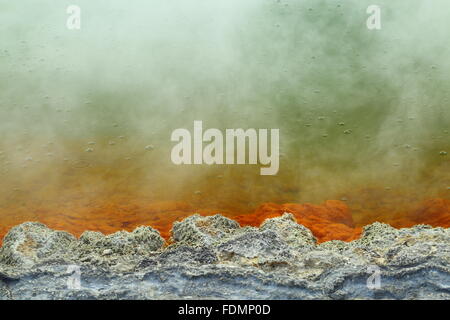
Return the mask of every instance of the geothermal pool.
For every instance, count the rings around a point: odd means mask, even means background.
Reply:
[[[15,2],[1,3],[0,95],[0,238],[12,227],[26,221],[40,221],[55,229],[65,230],[78,236],[87,229],[108,234],[118,230],[131,230],[140,225],[151,225],[168,240],[172,223],[195,213],[206,215],[220,213],[245,225],[257,226],[266,218],[290,212],[321,241],[336,239],[348,241],[359,237],[362,227],[375,221],[386,222],[397,228],[423,223],[447,228],[450,223],[450,48],[448,44],[448,2],[408,1],[408,5],[384,0],[379,4],[388,8],[381,30],[368,30],[365,23],[368,1],[347,1],[338,5],[332,1],[244,1],[200,2],[135,1],[130,5],[124,1],[78,1],[82,14],[80,31],[66,28],[67,13],[65,5],[46,0],[24,6]],[[171,160],[171,133],[178,128],[191,129],[194,121],[203,121],[205,127],[223,130],[230,128],[279,129],[279,169],[274,176],[260,176],[260,165],[241,164],[225,165],[176,165]]]

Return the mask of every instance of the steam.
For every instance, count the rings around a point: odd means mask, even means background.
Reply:
[[[345,199],[354,204],[380,200],[377,206],[410,202],[434,196],[449,198],[450,161],[441,151],[450,152],[450,108],[450,47],[448,38],[450,2],[443,0],[375,1],[382,8],[382,30],[372,32],[365,27],[366,9],[374,1],[286,0],[168,1],[158,0],[40,1],[1,2],[0,55],[0,150],[1,204],[8,207],[55,204],[78,197],[92,199],[113,197],[144,198],[150,201],[185,200],[197,206],[224,210],[250,210],[263,202],[320,202],[327,199]],[[260,176],[258,167],[245,165],[217,166],[177,166],[170,161],[171,133],[175,128],[191,128],[193,120],[201,120],[207,128],[275,128],[280,130],[280,165],[277,177]],[[66,7],[71,4],[79,5],[82,11],[81,31],[66,30]]]

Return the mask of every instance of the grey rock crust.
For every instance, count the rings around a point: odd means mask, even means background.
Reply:
[[[293,215],[286,213],[282,216],[266,220],[259,228],[247,227],[241,228],[237,222],[219,215],[205,217],[194,215],[174,224],[171,241],[167,244],[152,227],[140,227],[131,232],[120,231],[106,236],[98,232],[87,231],[78,239],[66,232],[53,230],[40,223],[29,222],[13,227],[5,237],[0,252],[0,299],[450,299],[450,234],[448,228],[434,228],[423,225],[402,229],[395,229],[386,224],[375,223],[365,227],[362,237],[352,242],[330,241],[319,245],[309,229],[296,223]],[[379,276],[379,287],[375,279]]]

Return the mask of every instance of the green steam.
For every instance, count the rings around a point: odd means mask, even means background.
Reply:
[[[39,192],[40,188],[80,188],[84,192],[125,192],[150,195],[157,199],[188,199],[202,206],[225,208],[232,201],[251,208],[265,201],[286,202],[321,201],[334,198],[344,198],[357,203],[359,191],[370,189],[380,198],[395,198],[395,203],[434,196],[449,198],[450,176],[450,134],[450,47],[448,39],[450,2],[443,0],[377,1],[291,0],[209,1],[205,0],[67,1],[0,1],[0,133],[0,169],[6,201],[13,189],[26,191],[23,200]],[[184,127],[192,130],[193,120],[203,120],[204,126],[218,128],[279,128],[281,145],[280,174],[275,177],[259,177],[259,166],[174,166],[170,161],[170,134],[174,129]],[[382,30],[368,30],[366,7],[375,3],[381,7]],[[81,30],[68,30],[66,9],[71,3],[81,7]]]

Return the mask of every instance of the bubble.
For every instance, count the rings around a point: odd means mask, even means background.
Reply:
[[[108,145],[109,144],[110,145],[114,145],[117,143],[114,141],[109,141]]]
[[[350,129],[348,129],[344,131],[344,134],[351,134],[352,132],[352,130]]]
[[[338,124],[339,126],[343,126],[346,124],[343,122],[339,122]]]
[[[71,167],[74,168],[78,169],[85,168],[90,166],[90,163],[88,161],[81,159],[80,160],[76,160],[72,162]]]
[[[85,152],[92,152],[95,150],[92,148],[89,148],[85,149]]]
[[[445,151],[441,151],[438,153],[442,156],[447,156],[448,153]]]
[[[91,141],[86,144],[90,145],[94,145],[97,144],[93,141]]]
[[[152,145],[148,145],[144,148],[149,151],[150,151],[154,149],[154,146]]]

